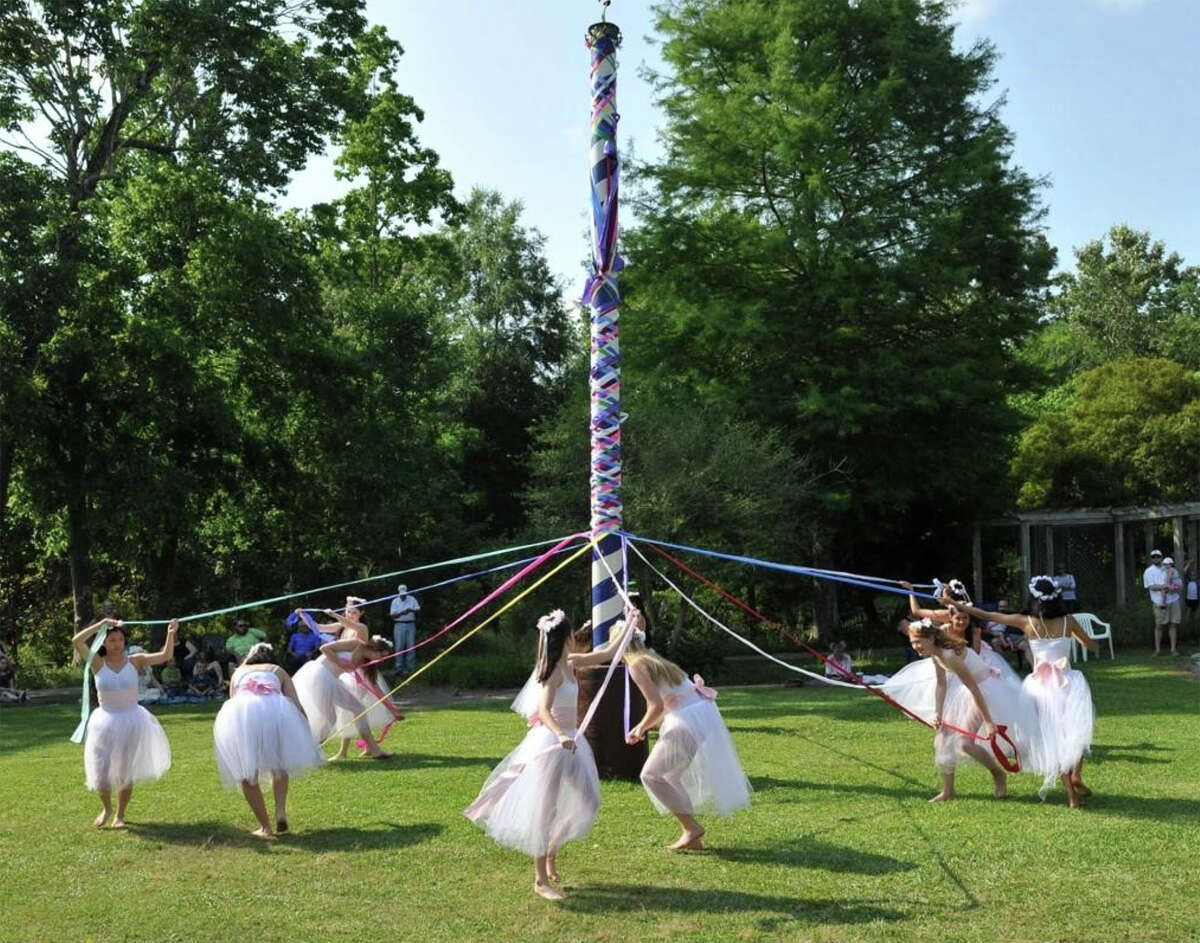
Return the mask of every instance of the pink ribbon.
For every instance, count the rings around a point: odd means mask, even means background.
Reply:
[[[705,685],[704,679],[698,673],[693,675],[693,682],[696,693],[701,697],[710,701],[715,701],[717,697],[717,691]]]
[[[280,693],[278,688],[267,682],[254,677],[249,677],[238,682],[238,691],[248,691],[257,695],[268,695]]]
[[[1067,684],[1066,672],[1069,668],[1068,660],[1065,656],[1055,660],[1040,662],[1034,670],[1033,674],[1040,682],[1048,684],[1052,681],[1058,687],[1063,687]]]

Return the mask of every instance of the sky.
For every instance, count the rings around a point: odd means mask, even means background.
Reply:
[[[1194,54],[1200,10],[1195,0],[965,0],[956,11],[960,46],[987,38],[999,53],[994,94],[1008,96],[1002,115],[1015,136],[1014,162],[1036,177],[1045,177],[1046,231],[1064,269],[1074,268],[1074,248],[1100,237],[1117,222],[1147,230],[1191,264],[1200,264],[1200,124],[1197,120],[1200,58]],[[599,18],[600,4],[593,0],[367,0],[368,15],[405,46],[397,81],[426,113],[418,137],[437,151],[463,197],[475,186],[494,189],[525,206],[524,223],[545,235],[547,258],[569,297],[580,294],[587,254],[589,58],[583,39],[587,25]],[[660,154],[656,133],[661,118],[644,68],[662,68],[655,42],[650,0],[613,0],[608,17],[623,30],[618,77],[619,142],[623,155],[648,159]],[[305,206],[341,192],[328,155],[314,159],[294,181],[285,202]]]

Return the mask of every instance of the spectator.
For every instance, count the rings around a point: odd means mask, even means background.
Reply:
[[[225,642],[226,662],[230,674],[240,665],[252,647],[260,641],[266,641],[266,633],[256,628],[251,628],[247,620],[240,618],[235,621],[234,632]]]
[[[1053,581],[1061,591],[1062,598],[1067,607],[1069,613],[1074,613],[1078,611],[1078,604],[1076,592],[1076,581],[1074,576],[1068,572],[1065,564],[1060,562],[1056,566]]]
[[[824,672],[826,677],[842,680],[847,680],[852,673],[852,659],[847,652],[845,643],[841,641],[835,641],[831,646]]]
[[[394,651],[401,654],[396,655],[396,670],[403,674],[411,673],[415,668],[415,651],[411,651],[416,644],[416,614],[420,607],[419,601],[408,592],[405,584],[400,584],[397,588],[397,593],[390,606],[389,612],[393,622],[393,631]]]
[[[224,684],[224,675],[219,661],[209,658],[207,653],[203,652],[197,655],[188,689],[188,693],[193,696],[209,698],[219,695],[222,691]]]
[[[162,685],[154,675],[151,666],[145,664],[137,673],[137,701],[140,704],[152,703],[165,698],[165,691]],[[138,645],[129,645],[125,650],[128,655],[144,653],[145,649]]]
[[[182,671],[176,662],[167,662],[160,670],[160,678],[165,694],[168,699],[180,697],[185,693]]]
[[[26,691],[16,688],[14,668],[13,664],[6,654],[0,654],[0,702],[24,702],[28,700],[28,695]]]
[[[985,623],[984,629],[991,637],[991,644],[995,650],[1013,654],[1015,661],[1015,668],[1019,671],[1022,667],[1022,661],[1032,669],[1032,658],[1028,644],[1022,630],[997,621],[990,620]],[[1001,614],[1012,614],[1013,611],[1007,599],[1001,598],[997,603],[994,611]]]
[[[301,619],[298,623],[295,631],[290,635],[287,645],[287,663],[285,667],[289,675],[294,675],[304,663],[318,655],[320,646],[324,641],[321,634],[310,627],[307,621]]]
[[[1164,625],[1168,627],[1171,655],[1177,655],[1177,628],[1181,618],[1179,599],[1179,580],[1170,557],[1164,560],[1161,552],[1155,548],[1150,555],[1150,564],[1143,572],[1143,586],[1148,590],[1154,614],[1155,657],[1161,655],[1162,633]],[[1176,574],[1174,588],[1169,581],[1170,572]],[[1172,565],[1169,571],[1166,564],[1168,560]],[[1174,603],[1169,600],[1173,593]]]
[[[1185,594],[1185,604],[1189,613],[1189,627],[1194,626],[1198,605],[1200,605],[1200,588],[1197,581],[1197,570],[1195,560],[1186,560],[1184,572]]]

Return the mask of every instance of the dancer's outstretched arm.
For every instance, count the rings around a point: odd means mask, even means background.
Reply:
[[[900,581],[899,585],[903,588],[909,590],[909,603],[911,616],[916,619],[928,618],[940,622],[949,622],[950,613],[947,609],[930,610],[919,607],[914,592],[914,585],[906,581]]]
[[[173,660],[176,635],[179,626],[178,619],[174,619],[168,626],[164,647],[156,653],[136,653],[129,656],[129,660],[138,671],[148,666],[154,666]]]
[[[91,625],[86,627],[72,637],[72,644],[77,658],[81,660],[89,657],[90,646],[88,640],[103,627],[116,626],[120,624],[120,620],[109,618],[101,618]],[[98,654],[92,658],[92,668],[93,672],[98,670],[100,666],[100,658]]]

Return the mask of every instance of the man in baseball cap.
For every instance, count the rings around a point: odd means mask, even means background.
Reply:
[[[1150,565],[1144,570],[1143,585],[1148,590],[1154,614],[1155,657],[1161,655],[1163,627],[1167,626],[1171,655],[1178,655],[1177,642],[1178,626],[1181,619],[1180,594],[1181,582],[1172,557],[1164,557],[1160,550],[1155,549],[1150,552]]]

